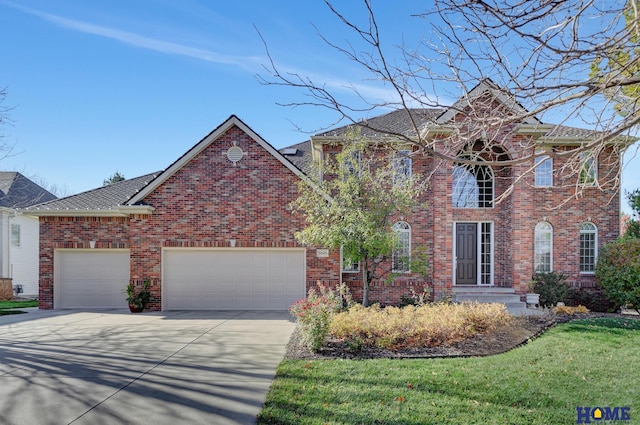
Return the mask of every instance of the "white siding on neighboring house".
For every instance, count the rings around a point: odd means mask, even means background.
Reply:
[[[23,291],[22,296],[34,297],[38,296],[39,252],[39,220],[34,217],[14,214],[13,210],[3,209],[0,213],[0,277],[9,277],[13,279],[13,285],[22,285]]]

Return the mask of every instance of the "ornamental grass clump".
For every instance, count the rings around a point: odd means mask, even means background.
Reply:
[[[571,306],[557,306],[552,309],[553,313],[557,315],[573,316],[580,314],[585,314],[589,313],[589,309],[584,306],[580,305],[575,307]]]
[[[323,345],[329,333],[329,326],[335,314],[349,307],[352,303],[352,298],[347,286],[344,284],[338,285],[335,290],[326,287],[318,283],[318,291],[314,288],[309,289],[307,297],[298,301],[290,307],[290,312],[296,319],[302,331],[302,337],[306,345],[313,351],[318,351]]]
[[[360,305],[355,305],[348,310],[335,315],[329,326],[329,335],[345,342],[356,341],[363,346],[390,349],[397,349],[435,346],[452,343],[484,333],[488,333],[507,323],[512,317],[503,304],[462,303],[464,304],[429,304],[422,306],[407,306],[402,308],[392,307],[382,308],[378,305],[365,308]]]

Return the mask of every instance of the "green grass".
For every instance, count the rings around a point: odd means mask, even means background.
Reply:
[[[263,409],[258,418],[258,424],[407,424],[576,424],[576,406],[631,406],[631,421],[624,424],[640,424],[640,370],[637,366],[640,358],[640,320],[617,318],[599,318],[575,321],[556,326],[529,344],[501,355],[478,358],[392,360],[318,360],[312,361],[286,360],[281,363]]]
[[[23,308],[38,307],[38,301],[36,300],[30,300],[28,301],[0,301],[0,310]]]

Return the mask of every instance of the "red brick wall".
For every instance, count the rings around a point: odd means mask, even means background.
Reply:
[[[298,177],[237,127],[232,127],[143,200],[155,208],[154,214],[121,218],[71,218],[42,217],[40,229],[40,308],[53,308],[53,251],[57,248],[89,248],[89,240],[97,240],[97,248],[129,248],[131,253],[131,282],[138,283],[150,278],[153,296],[152,309],[161,309],[161,247],[227,247],[230,239],[236,239],[236,247],[299,247],[294,234],[304,226],[303,216],[291,214],[288,204],[297,197]],[[430,267],[426,279],[415,274],[401,275],[389,284],[379,279],[372,285],[370,299],[386,304],[397,304],[403,295],[422,291],[425,285],[433,287],[435,298],[446,296],[452,290],[453,256],[453,223],[457,221],[490,221],[494,223],[494,274],[496,286],[514,286],[519,293],[524,293],[533,272],[533,241],[535,224],[542,220],[548,221],[554,228],[554,270],[565,272],[576,285],[593,285],[593,277],[579,274],[579,228],[586,220],[598,225],[598,243],[601,245],[618,237],[620,200],[616,186],[610,182],[604,186],[604,191],[588,188],[576,197],[576,187],[535,188],[533,172],[518,182],[513,192],[495,208],[477,209],[452,208],[451,164],[417,153],[413,158],[413,171],[430,177],[430,187],[412,212],[402,219],[411,225],[412,233],[412,248],[426,247]],[[314,248],[307,249],[307,290],[318,281],[331,285],[348,280],[356,300],[361,298],[361,276],[357,274],[341,274],[339,252],[334,249],[327,258],[319,258]],[[529,169],[532,164],[520,164],[496,171],[496,196],[502,194],[515,177]],[[619,166],[615,155],[606,152],[600,155],[599,175],[616,174]],[[235,142],[248,154],[234,166],[223,154]],[[520,145],[527,141],[519,137],[504,141],[505,150],[513,143]],[[455,154],[455,147],[441,145],[442,153]],[[555,159],[554,170],[562,170],[563,160]],[[562,175],[556,174],[554,184],[562,186]]]
[[[59,248],[74,249],[85,249],[90,248],[90,241],[96,241],[95,248],[112,249],[129,247],[129,232],[128,225],[129,219],[125,217],[40,217],[39,292],[39,308],[44,309],[52,309],[54,305],[53,295],[54,275],[54,250]]]
[[[144,201],[156,208],[151,217],[131,221],[132,244],[131,249],[131,279],[153,278],[156,285],[152,285],[156,309],[160,307],[160,272],[161,250],[162,246],[229,246],[229,240],[236,239],[236,247],[299,247],[294,234],[303,226],[303,217],[292,214],[288,206],[296,198],[299,178],[240,129],[233,127],[146,197]],[[317,258],[315,250],[309,249],[307,253],[307,282],[313,282],[331,275],[331,259]],[[222,154],[235,142],[246,154],[235,166]]]
[[[74,219],[43,218],[41,222],[40,287],[40,308],[53,308],[53,249],[58,247],[73,248],[86,248],[89,240],[97,240],[100,247],[126,247],[130,249],[131,267],[131,282],[140,283],[146,279],[151,281],[152,298],[151,309],[161,309],[161,251],[164,246],[227,247],[230,239],[236,239],[236,247],[299,247],[294,234],[303,226],[303,216],[292,214],[288,206],[297,196],[299,178],[239,128],[233,126],[145,198],[144,202],[156,208],[152,214],[119,219],[108,218]],[[339,259],[335,252],[328,258],[318,258],[315,249],[307,249],[307,282],[312,284],[321,279],[338,279]],[[234,141],[247,154],[234,166],[224,154]]]
[[[415,274],[399,276],[390,283],[379,280],[372,285],[370,299],[385,304],[397,304],[403,295],[409,295],[411,291],[420,292],[425,285],[433,288],[436,299],[450,295],[453,283],[453,222],[492,222],[494,235],[494,282],[495,286],[514,287],[518,293],[524,294],[533,274],[535,224],[543,220],[549,221],[554,228],[553,253],[553,270],[567,274],[572,285],[591,287],[595,284],[594,275],[580,274],[579,269],[579,230],[582,223],[589,221],[598,225],[598,246],[615,239],[619,233],[619,194],[615,179],[619,172],[618,156],[611,148],[600,154],[598,164],[602,190],[594,188],[585,188],[579,195],[575,185],[576,175],[561,171],[570,159],[554,159],[554,188],[534,188],[533,163],[526,162],[508,167],[494,169],[495,181],[495,197],[499,197],[515,182],[514,190],[493,208],[464,209],[452,207],[452,167],[450,163],[418,154],[413,157],[413,172],[430,177],[430,184],[424,198],[409,216],[404,218],[412,227],[412,248],[426,245],[430,267],[429,274],[426,280]],[[530,153],[535,148],[532,140],[505,129],[493,132],[513,160]],[[361,298],[362,286],[360,273],[342,273],[342,279],[349,284],[356,300]],[[439,144],[443,154],[456,154],[456,146]],[[531,151],[512,149],[531,145]],[[339,148],[331,146],[325,149],[335,153]],[[523,173],[525,178],[516,180]]]
[[[601,188],[579,188],[576,184],[577,176],[562,171],[570,158],[554,158],[554,188],[542,188],[534,187],[534,177],[532,173],[518,185],[515,195],[518,205],[516,212],[518,238],[520,242],[516,248],[519,260],[515,262],[514,284],[520,292],[525,293],[526,283],[532,278],[533,271],[534,230],[536,224],[541,221],[548,221],[553,226],[553,270],[567,274],[570,282],[577,286],[593,287],[595,280],[593,275],[579,273],[579,242],[580,226],[586,222],[593,222],[598,227],[598,246],[617,239],[619,232],[620,201],[619,191],[615,182],[604,177],[617,175],[620,169],[617,155],[610,148],[600,154],[598,161],[598,176],[603,176]],[[523,164],[522,169],[531,165]]]

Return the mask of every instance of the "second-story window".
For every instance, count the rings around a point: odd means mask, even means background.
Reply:
[[[490,167],[486,165],[470,164],[461,163],[454,165],[452,174],[453,192],[453,207],[458,208],[489,208],[493,206],[493,202],[494,182],[493,173]],[[466,157],[462,159],[467,159],[477,161],[483,161],[478,157]]]
[[[579,173],[579,181],[580,185],[587,186],[595,186],[597,181],[597,159],[592,152],[580,152]]]
[[[408,150],[399,150],[394,153],[393,158],[394,180],[395,185],[401,184],[411,178],[412,174],[412,160],[410,155],[412,151]]]
[[[535,164],[535,187],[551,187],[553,184],[553,161],[551,157],[546,156],[536,157]]]

